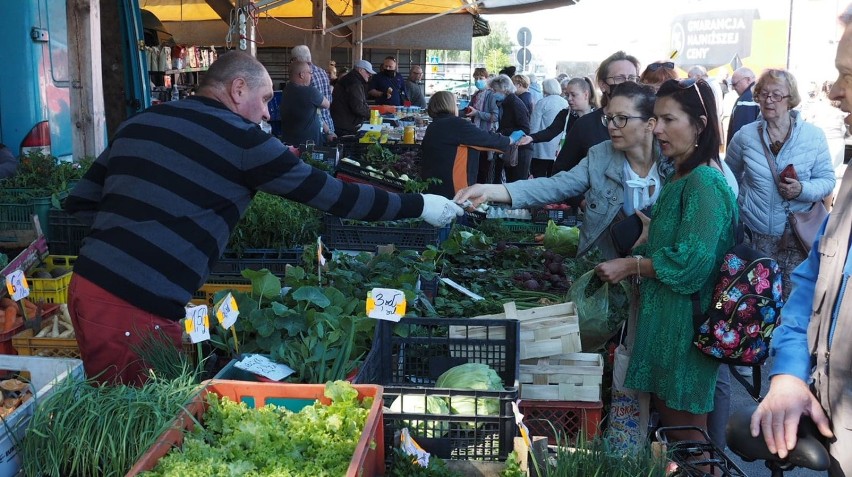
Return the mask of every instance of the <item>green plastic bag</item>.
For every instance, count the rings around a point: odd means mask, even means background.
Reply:
[[[606,343],[619,329],[626,316],[622,311],[622,307],[626,308],[626,290],[622,284],[612,285],[599,279],[593,269],[585,273],[575,280],[568,292],[568,297],[575,305],[578,313],[581,342],[583,352],[594,352],[602,349]]]

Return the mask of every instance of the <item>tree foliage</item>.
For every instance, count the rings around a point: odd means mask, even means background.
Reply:
[[[495,73],[504,67],[512,64],[510,57],[512,51],[513,43],[509,35],[507,24],[504,22],[490,22],[491,33],[487,36],[474,38],[473,43],[473,62],[476,64],[484,64],[490,73]]]

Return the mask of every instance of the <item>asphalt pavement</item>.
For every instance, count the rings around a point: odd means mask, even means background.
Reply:
[[[737,465],[750,477],[770,477],[771,474],[762,461],[750,462],[744,462],[737,456],[733,452],[727,451]],[[731,387],[731,410],[753,405],[754,401],[741,384],[732,378]],[[785,477],[823,477],[827,476],[827,472],[819,472],[808,469],[802,469],[798,468],[784,473]],[[762,372],[762,385],[761,394],[765,395],[769,388],[768,373],[772,363],[768,362],[764,364]]]

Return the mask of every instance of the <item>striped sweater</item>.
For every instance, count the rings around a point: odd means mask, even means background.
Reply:
[[[368,186],[344,183],[302,162],[278,140],[261,131],[257,125],[232,112],[216,100],[199,96],[155,106],[123,123],[108,148],[98,158],[67,199],[65,209],[92,228],[84,242],[74,271],[118,297],[148,312],[173,320],[185,317],[184,305],[207,278],[211,267],[222,254],[231,233],[257,190],[276,194],[343,217],[367,220],[388,220],[419,217],[424,204],[419,194],[392,194]]]

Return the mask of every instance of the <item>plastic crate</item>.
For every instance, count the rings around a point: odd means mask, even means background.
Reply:
[[[193,296],[190,302],[195,305],[204,305],[213,306],[215,294],[223,290],[233,290],[247,293],[251,293],[252,289],[252,285],[239,279],[234,279],[231,282],[226,278],[212,282],[205,283]]]
[[[546,436],[550,445],[565,444],[566,441],[574,443],[582,431],[586,439],[591,439],[600,433],[603,406],[603,402],[556,401],[548,400],[520,400],[519,409],[524,416],[524,422],[533,436]]]
[[[0,354],[5,355],[12,355],[17,354],[15,349],[13,345],[13,337],[20,332],[23,328],[23,323],[22,323],[6,333],[0,333]]]
[[[429,245],[438,245],[449,236],[451,226],[437,228],[421,220],[412,220],[412,226],[397,226],[380,222],[363,222],[344,219],[327,214],[324,218],[324,228],[323,243],[331,249],[362,251],[375,251],[377,246],[391,244],[400,249],[424,251]]]
[[[34,302],[41,302],[58,304],[67,302],[68,291],[72,275],[71,271],[57,278],[39,278],[27,277],[30,287],[30,294],[29,299]],[[43,259],[43,266],[51,273],[56,267],[62,267],[71,270],[77,258],[76,256],[58,255],[49,255]]]
[[[35,337],[36,332],[32,329],[26,329],[14,335],[11,339],[11,343],[17,354],[24,356],[37,356],[67,358],[80,358],[80,353],[78,344],[75,338],[55,338]]]
[[[404,191],[405,185],[405,181],[401,179],[395,178],[378,173],[379,177],[372,176],[370,173],[376,173],[375,171],[370,171],[364,168],[345,162],[340,162],[335,172],[334,176],[344,182],[355,183],[368,184],[390,192],[400,193]]]
[[[284,275],[287,265],[299,265],[302,259],[303,249],[299,248],[292,249],[247,249],[239,253],[227,250],[212,268],[210,274],[219,277],[236,277],[243,278],[241,274],[242,270],[246,269],[259,270],[265,268],[276,275]]]
[[[399,396],[404,395],[402,405],[409,399],[425,401],[429,397],[443,398],[449,401],[462,398],[495,399],[499,404],[499,415],[420,414],[386,411],[384,416],[386,456],[394,444],[394,433],[407,426],[415,440],[427,451],[439,457],[450,459],[505,460],[513,448],[513,440],[517,430],[510,404],[518,399],[517,379],[519,364],[518,358],[519,326],[517,320],[478,320],[477,324],[499,329],[502,334],[501,338],[487,337],[480,339],[449,337],[449,327],[474,326],[467,318],[404,318],[399,324],[378,321],[372,348],[354,381],[358,383],[371,383],[384,385],[384,400],[386,408]],[[447,369],[465,363],[482,363],[491,366],[502,378],[506,388],[501,391],[481,391],[434,388],[435,380]]]
[[[27,373],[33,389],[35,398],[23,403],[13,412],[5,418],[4,423],[0,430],[0,477],[10,477],[18,475],[22,464],[15,442],[19,442],[23,438],[38,401],[46,398],[51,394],[56,383],[72,376],[83,379],[83,368],[82,361],[75,359],[51,358],[3,355],[0,359],[0,369],[18,372]]]
[[[272,404],[296,412],[318,400],[326,405],[330,402],[324,397],[324,384],[255,383],[221,380],[205,381],[205,386],[187,406],[187,411],[193,418],[184,414],[179,416],[174,427],[164,433],[128,472],[127,476],[134,476],[153,469],[160,458],[166,455],[172,448],[181,444],[186,429],[192,429],[195,419],[201,420],[206,410],[206,394],[211,393],[227,397],[233,401],[246,403],[251,408]],[[376,443],[383,441],[382,413],[382,388],[374,385],[355,385],[360,398],[369,397],[374,398],[362,435],[357,445],[347,472],[347,477],[384,475],[384,448]]]
[[[32,229],[32,215],[37,215],[45,236],[50,240],[49,221],[49,213],[52,207],[52,196],[39,196],[36,191],[28,189],[15,189],[3,192],[20,196],[21,200],[17,203],[10,203],[0,204],[0,241],[3,241],[3,236],[11,234],[11,231],[21,230],[28,231]],[[61,200],[68,196],[68,191],[56,194],[57,199]]]
[[[51,209],[48,216],[49,244],[50,252],[63,255],[78,255],[84,238],[89,234],[90,227],[81,223],[73,216],[60,209]]]
[[[532,222],[539,224],[546,224],[551,220],[558,225],[574,227],[580,225],[576,214],[570,209],[566,210],[560,209],[533,209],[532,216]]]

